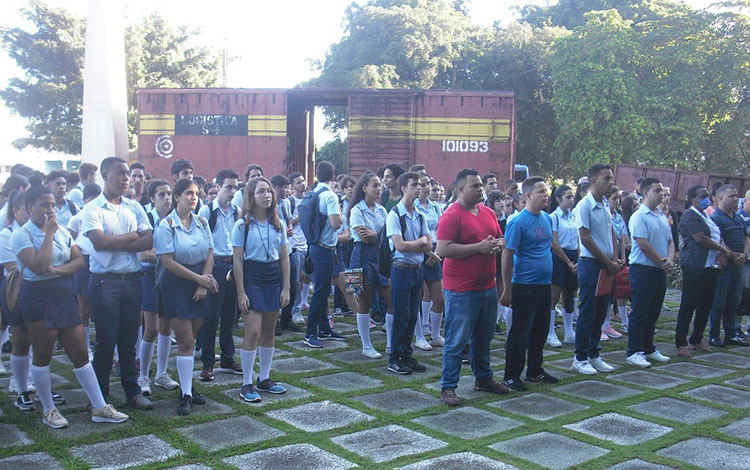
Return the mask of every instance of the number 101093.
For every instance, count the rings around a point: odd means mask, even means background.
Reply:
[[[442,140],[442,152],[475,152],[488,153],[488,142],[484,141],[468,140]]]

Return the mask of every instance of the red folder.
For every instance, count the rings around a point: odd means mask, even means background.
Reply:
[[[610,273],[608,269],[605,268],[600,270],[597,283],[596,296],[602,296],[611,294],[613,289],[614,281],[615,276]]]

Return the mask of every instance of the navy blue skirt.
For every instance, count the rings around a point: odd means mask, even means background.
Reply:
[[[204,318],[210,314],[210,305],[208,296],[198,301],[193,300],[193,296],[198,286],[197,282],[192,281],[176,276],[167,269],[163,269],[160,280],[159,291],[160,314],[167,318],[188,319]],[[188,269],[197,274],[202,274],[204,265],[204,261],[193,265],[183,265]]]
[[[281,310],[280,297],[282,286],[282,277],[280,261],[264,262],[245,260],[243,264],[243,281],[246,294],[248,296],[251,310],[258,312],[269,312]]]
[[[158,296],[155,283],[155,267],[152,266],[142,268],[144,274],[141,279],[142,287],[142,293],[141,310],[152,312],[158,312]]]
[[[88,288],[90,274],[89,267],[89,255],[82,255],[86,263],[86,267],[78,271],[73,275],[74,286],[74,290],[76,295],[81,295],[86,296]]]
[[[351,255],[349,267],[353,269],[359,268],[363,268],[364,279],[365,285],[373,287],[384,287],[389,285],[389,279],[381,275],[378,270],[377,248],[375,244],[366,244],[359,242],[355,242]]]
[[[49,329],[56,329],[74,326],[82,323],[74,288],[73,276],[63,276],[47,280],[35,281],[23,280],[18,301],[20,313],[25,323],[37,321],[44,321],[45,327]]]
[[[336,255],[333,268],[332,277],[338,277],[340,273],[345,272],[346,268],[345,257],[346,246],[339,244],[336,247]]]
[[[442,267],[442,263],[437,263],[432,266],[427,266],[426,262],[428,258],[425,255],[425,260],[423,263],[423,277],[424,281],[437,281],[443,279]],[[436,244],[433,244],[433,253],[436,248]]]
[[[571,271],[562,259],[560,259],[553,251],[553,261],[552,284],[559,287],[567,287],[571,281],[568,277],[577,277],[577,274]],[[563,249],[567,257],[575,264],[578,260],[578,250],[571,250]]]

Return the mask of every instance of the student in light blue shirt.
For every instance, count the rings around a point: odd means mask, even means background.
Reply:
[[[285,393],[286,388],[270,379],[270,373],[275,346],[275,328],[280,309],[290,302],[290,282],[289,249],[285,223],[280,219],[277,209],[276,195],[269,180],[261,177],[250,181],[245,189],[245,197],[243,201],[243,218],[235,223],[232,233],[233,257],[233,272],[240,311],[244,317],[244,333],[241,352],[243,383],[239,397],[248,403],[261,401],[258,391],[275,394]],[[260,366],[257,384],[253,382],[253,369],[257,351]],[[326,280],[330,291],[330,278]]]
[[[58,337],[73,365],[76,377],[91,402],[93,421],[122,422],[129,417],[116,411],[111,405],[107,405],[97,382],[96,375],[89,362],[74,291],[72,274],[86,266],[81,253],[67,230],[58,226],[54,211],[55,197],[48,187],[37,185],[27,191],[24,198],[30,219],[11,235],[11,249],[17,254],[18,268],[22,273],[23,279],[18,300],[18,308],[34,348],[33,362],[31,372],[43,410],[42,423],[54,429],[67,427],[69,423],[56,408],[51,386],[50,362],[55,341]]]
[[[553,268],[551,292],[552,298],[550,316],[550,327],[547,342],[551,347],[561,347],[561,344],[554,330],[555,326],[555,306],[562,297],[563,305],[562,305],[565,334],[564,339],[565,343],[575,343],[575,334],[573,330],[574,299],[577,286],[577,276],[576,272],[579,254],[578,225],[572,210],[574,199],[572,189],[566,185],[562,185],[555,189],[553,197],[558,207],[551,213],[552,233]]]
[[[139,252],[143,275],[141,279],[142,293],[141,310],[143,311],[144,325],[143,337],[140,346],[140,373],[137,383],[144,395],[151,393],[149,372],[155,346],[156,348],[157,364],[154,385],[170,390],[175,389],[180,385],[167,374],[167,367],[171,346],[171,336],[172,328],[168,317],[159,314],[158,297],[156,286],[156,270],[157,258],[155,249]],[[146,186],[146,195],[152,207],[146,214],[149,222],[154,228],[158,228],[161,222],[172,210],[172,190],[167,180],[157,179],[149,182]]]
[[[245,171],[243,175],[246,183],[249,184],[250,181],[256,178],[265,176],[262,167],[256,164],[251,164],[247,166]],[[232,200],[232,204],[239,209],[241,209],[243,204],[244,194],[244,189],[236,191],[234,195]]]
[[[412,172],[406,172],[399,177],[398,184],[403,197],[387,216],[386,223],[386,231],[393,254],[393,262],[391,270],[391,290],[394,318],[391,336],[392,347],[389,359],[388,370],[397,374],[409,374],[413,372],[423,372],[427,369],[414,358],[411,341],[418,315],[420,297],[423,281],[423,269],[422,264],[426,253],[432,254],[432,242],[426,220],[414,206],[414,201],[419,197],[421,190],[419,174]]]
[[[294,236],[293,219],[290,200],[286,197],[289,193],[290,185],[289,177],[279,174],[273,176],[270,180],[276,195],[278,212],[281,219],[285,224],[287,237],[291,240]],[[292,320],[293,300],[282,309],[276,328],[278,333],[280,333],[285,330],[297,333],[301,331]],[[290,273],[299,273],[298,259],[296,255],[296,249],[290,244],[289,254],[290,268]],[[290,298],[295,299],[297,292],[297,283],[293,278],[290,282]]]
[[[76,205],[65,198],[67,189],[66,173],[62,171],[57,170],[51,172],[45,176],[45,184],[53,193],[55,197],[55,211],[58,222],[61,227],[67,227],[70,218],[80,210]]]
[[[78,184],[68,192],[68,199],[78,206],[82,211],[84,204],[83,191],[86,185],[92,183],[96,183],[96,179],[98,168],[95,164],[84,162],[79,167],[78,172],[80,179]]]
[[[194,339],[205,317],[210,314],[210,305],[207,297],[209,291],[214,292],[218,290],[216,281],[213,277],[213,241],[208,221],[195,215],[194,211],[200,198],[198,185],[190,179],[181,179],[176,182],[173,189],[175,204],[174,210],[160,221],[154,236],[154,246],[163,268],[157,278],[159,297],[163,315],[169,318],[177,339],[177,368],[182,393],[177,411],[178,416],[190,414],[193,404],[205,404],[205,399],[192,388],[194,360],[193,349]]]

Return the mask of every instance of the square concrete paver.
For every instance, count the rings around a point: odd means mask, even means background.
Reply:
[[[750,358],[727,353],[716,352],[714,353],[698,356],[695,358],[698,360],[728,366],[739,368],[750,368]]]
[[[583,381],[561,386],[552,389],[552,390],[585,399],[602,403],[612,401],[642,393],[641,391],[627,387],[611,384],[605,382],[590,380]]]
[[[463,407],[435,415],[429,415],[413,419],[412,421],[438,431],[465,439],[476,439],[521,426],[525,423],[516,420],[500,416],[486,411],[471,407]]]
[[[726,412],[709,407],[667,397],[662,397],[656,399],[633,405],[627,407],[631,409],[645,414],[686,424],[695,424],[710,419],[716,418],[725,415]]]
[[[377,463],[381,463],[405,456],[429,451],[445,447],[447,443],[406,428],[396,425],[386,426],[334,437],[330,438],[333,442],[348,450],[364,457],[368,457]]]
[[[134,425],[131,419],[123,423],[96,423],[92,422],[89,413],[63,413],[63,415],[69,422],[69,427],[62,429],[47,429],[48,432],[58,438],[67,439],[77,438],[95,433],[100,434],[108,433],[114,431],[130,428]]]
[[[569,413],[586,409],[590,407],[581,404],[575,403],[559,398],[537,393],[532,393],[514,398],[488,403],[488,405],[502,409],[509,412],[529,417],[536,420],[544,421]]]
[[[388,359],[384,352],[383,348],[377,350],[384,356],[379,359],[373,359],[366,357],[361,354],[361,348],[356,348],[358,349],[335,352],[328,355],[330,359],[342,362],[346,364],[350,364],[354,363],[359,364],[366,364],[377,365],[387,364]]]
[[[212,470],[210,469],[212,468],[202,464],[187,464],[189,465],[185,465],[174,467],[170,467],[169,470]]]
[[[378,387],[382,385],[382,381],[365,375],[353,372],[342,372],[338,373],[313,377],[303,379],[304,382],[330,390],[341,392],[347,392],[351,391]]]
[[[94,444],[71,447],[70,452],[93,467],[112,470],[162,461],[184,453],[180,450],[176,449],[161,439],[151,434]]]
[[[280,447],[276,447],[226,458],[222,461],[242,469],[267,470],[302,468],[306,470],[327,470],[346,469],[355,466],[353,463],[310,444],[296,444]]]
[[[252,403],[246,402],[239,397],[240,387],[228,389],[221,393],[250,407],[261,407],[281,401],[287,401],[305,398],[313,395],[306,390],[289,384],[283,384],[287,389],[286,393],[282,394],[277,394],[261,393],[262,402]]]
[[[672,468],[661,465],[648,462],[638,459],[633,459],[616,465],[610,468],[610,470],[670,470]]]
[[[636,370],[613,375],[606,375],[608,379],[655,389],[664,389],[673,387],[688,382],[688,380],[674,377],[664,374],[660,374],[643,370]]]
[[[743,419],[732,423],[719,429],[719,431],[723,433],[732,436],[737,437],[748,440],[749,438],[747,430],[750,429],[750,417]]]
[[[710,470],[747,470],[750,466],[750,448],[739,445],[714,440],[702,437],[698,437],[681,442],[656,452],[660,455],[687,462],[698,467]]]
[[[663,371],[694,378],[711,378],[723,375],[731,372],[730,370],[699,364],[692,362],[676,362],[657,367],[656,370]]]
[[[418,462],[404,467],[398,467],[402,470],[456,470],[460,469],[483,470],[518,470],[517,467],[476,454],[468,452],[461,452]]]
[[[33,440],[28,437],[25,432],[21,431],[18,427],[8,424],[0,424],[0,447],[6,447],[26,445],[32,444]]]
[[[240,416],[232,418],[208,422],[177,429],[179,433],[195,442],[202,448],[211,452],[227,448],[272,439],[286,434],[248,416]]]
[[[420,410],[439,405],[440,403],[438,399],[432,396],[410,389],[397,389],[393,390],[356,397],[352,399],[363,403],[368,406],[391,414],[400,415]]]
[[[488,392],[477,391],[473,389],[475,380],[474,376],[470,375],[460,376],[458,386],[455,391],[458,396],[463,399],[471,399],[489,396]],[[441,386],[440,382],[433,382],[425,385],[426,388],[439,392],[441,391]]]
[[[191,414],[194,415],[217,415],[233,413],[235,410],[229,406],[207,398],[205,405],[194,405]],[[176,411],[179,404],[177,398],[172,399],[156,400],[153,402],[154,408],[152,412],[155,415],[167,418],[178,418]],[[173,396],[175,392],[170,392]]]
[[[283,373],[304,373],[313,371],[331,369],[337,367],[331,364],[314,358],[303,356],[295,357],[286,358],[274,361],[273,370]]]
[[[619,445],[633,445],[642,443],[661,436],[673,430],[673,428],[626,416],[616,413],[606,413],[576,423],[563,426],[565,428],[580,432],[589,435],[598,439],[607,440]]]
[[[717,385],[706,385],[682,393],[700,400],[731,406],[738,408],[745,408],[750,407],[750,392],[735,389]]]
[[[48,470],[63,470],[65,466],[45,452],[35,452],[37,453],[18,455],[1,459],[0,460],[0,469],[15,470],[37,470],[41,469]]]
[[[739,386],[747,388],[750,388],[750,375],[745,376],[741,377],[738,378],[725,381],[724,383],[732,385]]]
[[[277,410],[266,413],[270,417],[286,422],[306,432],[318,432],[347,426],[353,423],[362,421],[373,420],[373,417],[350,407],[329,401],[310,403],[290,408]]]
[[[512,455],[532,462],[543,467],[557,470],[566,468],[608,454],[608,450],[569,438],[569,437],[544,431],[536,434],[523,436],[508,440],[499,442],[490,446],[494,450]]]

